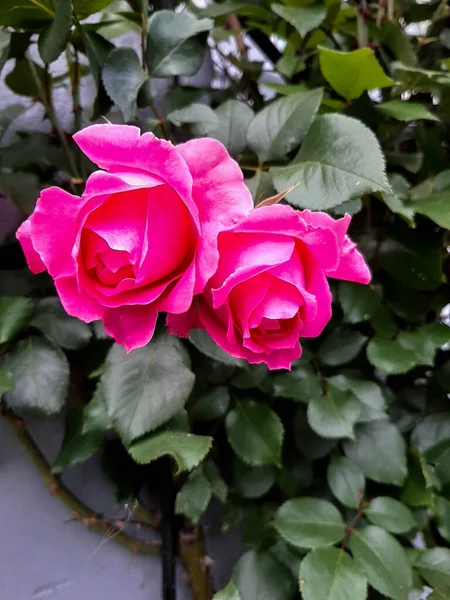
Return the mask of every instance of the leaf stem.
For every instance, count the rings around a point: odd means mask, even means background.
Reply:
[[[179,541],[179,553],[187,574],[192,593],[195,600],[211,600],[214,593],[214,588],[209,568],[210,560],[207,556],[205,551],[204,538],[200,527],[194,526],[188,530],[186,529],[180,532]]]
[[[105,519],[93,511],[71,492],[66,488],[59,478],[51,472],[51,468],[47,461],[25,427],[24,422],[10,411],[2,408],[0,415],[9,427],[22,448],[36,467],[44,483],[53,495],[57,497],[71,510],[74,520],[80,521],[90,529],[98,531],[103,535],[111,534],[110,539],[131,551],[135,554],[156,555],[160,554],[160,542],[148,541],[136,538],[124,532],[119,523],[111,525],[111,521]]]

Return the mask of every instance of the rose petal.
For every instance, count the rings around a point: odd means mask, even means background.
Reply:
[[[219,232],[232,227],[254,207],[251,195],[243,181],[243,175],[239,166],[229,155],[225,147],[219,141],[206,138],[192,140],[176,147],[177,152],[183,157],[190,170],[193,180],[193,198],[198,207],[202,226],[202,231],[197,262],[198,266],[195,293],[202,292],[206,282],[215,272],[218,262],[217,237]]]
[[[106,310],[103,320],[105,332],[114,338],[117,343],[124,346],[128,352],[144,346],[150,341],[153,336],[157,319],[157,311],[151,306],[125,306]]]
[[[371,279],[371,272],[362,255],[358,250],[355,243],[345,236],[339,264],[338,268],[332,271],[327,271],[327,276],[343,280],[364,284],[368,284]]]
[[[16,233],[16,237],[19,241],[21,245],[29,268],[35,274],[45,271],[46,267],[39,255],[34,248],[31,236],[31,217],[23,222]]]
[[[310,297],[304,295],[305,301],[305,307],[300,313],[303,323],[303,327],[300,333],[300,337],[315,337],[319,335],[329,321],[332,315],[332,310],[331,306],[332,298],[329,286],[326,277],[313,258],[311,258],[304,263],[306,281],[305,286],[308,291],[314,298],[310,307],[311,302]]]
[[[94,299],[79,291],[75,277],[60,277],[55,280],[55,285],[59,296],[66,312],[71,315],[77,317],[86,322],[102,319],[104,312],[104,308]]]

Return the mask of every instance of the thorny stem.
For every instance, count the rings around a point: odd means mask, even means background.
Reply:
[[[135,554],[156,555],[160,554],[160,542],[142,540],[129,535],[122,530],[122,524],[118,521],[111,524],[111,520],[106,520],[94,512],[65,487],[59,478],[53,474],[47,461],[28,432],[22,420],[9,411],[2,409],[0,414],[9,427],[22,448],[35,465],[44,483],[53,495],[57,497],[71,510],[74,520],[78,520],[84,524],[90,529],[98,531],[104,536],[112,531],[110,539],[131,551]]]
[[[67,140],[65,133],[62,128],[57,117],[53,106],[52,93],[52,83],[51,76],[48,70],[48,66],[46,66],[45,73],[45,83],[42,82],[38,74],[33,61],[28,60],[34,82],[39,92],[40,99],[45,109],[47,115],[59,139],[66,156],[71,174],[77,180],[81,180],[80,176],[74,155]],[[71,181],[71,187],[75,192],[75,184]]]
[[[188,577],[188,582],[195,600],[211,600],[214,593],[214,588],[209,568],[210,564],[210,560],[207,556],[205,550],[203,534],[200,528],[196,526],[189,531],[184,530],[180,532],[179,541],[179,553]]]

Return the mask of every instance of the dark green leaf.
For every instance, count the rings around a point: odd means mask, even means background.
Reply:
[[[14,383],[14,388],[5,394],[4,400],[12,409],[20,413],[30,410],[51,414],[59,411],[63,405],[67,394],[69,381],[69,366],[66,358],[62,351],[43,338],[35,337],[31,337],[18,342],[10,352],[3,356],[0,367],[11,372]]]
[[[344,315],[344,322],[353,323],[359,323],[368,320],[375,315],[379,309],[381,302],[379,295],[371,287],[363,285],[347,282],[341,282],[339,288],[339,298]]]
[[[322,363],[328,366],[338,366],[349,362],[357,356],[368,339],[357,331],[337,329],[327,336],[320,346],[317,356]]]
[[[83,407],[78,407],[70,410],[66,417],[66,426],[64,439],[57,457],[52,466],[53,473],[59,473],[65,469],[86,461],[99,450],[101,442],[103,438],[103,431],[99,429],[93,429],[86,433],[83,433]]]
[[[414,367],[418,362],[418,357],[415,351],[401,346],[397,340],[393,340],[378,336],[374,336],[367,346],[367,356],[372,365],[387,375],[405,373]]]
[[[311,464],[300,457],[293,455],[290,462],[284,464],[278,476],[278,484],[284,495],[288,498],[294,498],[300,495],[302,491],[306,489],[311,485],[313,478],[313,470]]]
[[[356,441],[344,441],[344,449],[347,456],[360,467],[367,478],[383,483],[397,485],[401,485],[407,475],[406,454],[405,442],[396,427],[387,420],[377,420],[358,426],[356,430]]]
[[[236,565],[233,572],[233,580],[237,589],[238,589],[241,600],[290,600],[294,592],[294,581],[288,569],[275,558],[266,552],[260,552],[251,550],[245,553],[240,559]]]
[[[209,19],[195,19],[185,12],[178,13],[168,10],[159,10],[152,15],[148,22],[147,60],[150,74],[154,77],[164,77],[182,75],[194,75],[200,68],[203,62],[205,53],[206,32],[212,28],[214,23]]]
[[[86,345],[90,340],[92,336],[92,332],[90,328],[87,324],[80,320],[67,314],[61,304],[58,298],[49,297],[39,301],[34,315],[30,324],[41,331],[47,337],[56,344],[66,349],[79,349]]]
[[[349,52],[342,52],[322,47],[319,54],[320,68],[323,76],[337,93],[348,100],[352,100],[360,97],[364,91],[392,86],[394,82],[385,75],[372,50],[368,48],[363,48]]]
[[[23,329],[27,326],[33,311],[34,304],[30,299],[23,297],[0,297],[0,344],[10,341]]]
[[[342,390],[346,390],[351,391],[361,404],[361,412],[357,422],[367,422],[373,420],[386,418],[385,407],[385,399],[379,386],[372,381],[355,379],[344,375],[338,375],[327,379],[335,386]]]
[[[200,103],[194,103],[186,107],[175,110],[168,114],[166,118],[175,125],[179,126],[184,123],[193,125],[193,128],[196,135],[201,136],[208,136],[219,126],[219,119],[215,112],[208,106]]]
[[[38,44],[39,52],[42,59],[45,63],[51,63],[59,57],[65,49],[70,35],[72,22],[72,0],[56,0],[55,5],[55,13],[51,24],[46,27],[41,33],[39,37]]]
[[[333,449],[337,442],[335,439],[328,439],[321,437],[314,432],[309,425],[306,413],[300,408],[295,415],[294,424],[294,429],[295,441],[298,448],[308,460],[315,460],[324,456],[325,456]]]
[[[443,598],[450,596],[450,550],[447,548],[436,547],[424,552],[416,563],[416,567],[421,575],[427,582],[431,586],[441,593]]]
[[[433,290],[439,286],[442,280],[441,265],[441,253],[439,245],[436,240],[430,240],[425,243],[421,240],[417,239],[403,243],[393,238],[388,238],[380,245],[380,251],[381,265],[395,278],[401,283],[414,290]]]
[[[377,140],[373,133],[359,121],[340,115],[325,115],[318,118],[309,129],[299,153],[292,164],[286,167],[272,169],[271,172],[277,191],[281,191],[299,183],[301,184],[288,194],[288,201],[296,206],[317,210],[332,208],[352,198],[357,194],[377,191],[390,192],[384,169],[384,159]]]
[[[372,500],[368,506],[364,509],[364,513],[369,519],[374,524],[393,533],[405,533],[418,526],[412,513],[404,504],[392,498],[379,496]]]
[[[403,549],[397,540],[381,528],[374,526],[369,526],[352,532],[350,539],[350,548],[356,561],[363,569],[371,585],[381,593],[396,600],[408,600],[408,595],[412,582],[412,572]]]
[[[112,3],[113,0],[73,0],[73,9],[74,13],[79,19],[83,19],[87,17],[92,14],[99,12],[107,6]]]
[[[193,329],[189,335],[189,341],[201,352],[210,358],[231,366],[240,366],[245,367],[246,362],[240,359],[234,358],[223,350],[214,342],[206,331],[201,329]]]
[[[443,450],[450,446],[450,412],[439,412],[425,416],[417,425],[413,431],[411,438],[411,445],[428,459],[432,461],[439,457]]]
[[[278,15],[290,23],[300,34],[303,37],[309,32],[320,26],[326,15],[326,6],[319,2],[315,2],[304,6],[285,6],[282,4],[271,4],[272,10]]]
[[[10,89],[16,94],[31,97],[39,97],[40,93],[39,85],[35,80],[33,72],[30,66],[32,64],[40,79],[45,71],[41,67],[29,59],[27,58],[17,59],[14,68],[5,78],[5,82]]]
[[[102,80],[105,87],[106,91],[111,99],[121,110],[124,116],[125,121],[130,121],[136,115],[137,107],[137,97],[139,90],[148,77],[141,67],[138,56],[132,48],[115,48],[109,55],[104,65],[102,73]]]
[[[208,480],[199,469],[190,474],[191,475],[178,493],[176,499],[175,509],[177,514],[181,514],[186,516],[195,523],[198,523],[208,506],[212,496],[212,486]]]
[[[209,460],[204,463],[203,471],[204,475],[208,480],[211,485],[213,495],[217,497],[222,503],[226,502],[228,494],[228,487],[221,475],[219,469],[212,459]]]
[[[34,173],[16,172],[14,173],[0,173],[0,191],[11,198],[18,208],[25,214],[32,214],[40,191],[39,186],[39,181]]]
[[[450,229],[450,191],[444,191],[439,193],[434,193],[433,195],[415,200],[412,206],[414,211],[426,216],[440,226],[447,229]]]
[[[234,486],[241,496],[245,498],[257,498],[262,496],[268,492],[275,482],[276,476],[276,468],[272,465],[265,465],[258,467],[252,467],[237,459],[233,460],[233,478]]]
[[[274,391],[274,395],[285,398],[290,398],[297,401],[308,402],[313,398],[322,395],[323,391],[319,375],[313,369],[310,365],[301,365],[289,372],[279,374],[273,379]]]
[[[327,381],[326,386],[326,390],[323,395],[312,398],[308,405],[307,413],[308,421],[312,429],[321,436],[327,438],[354,438],[353,429],[358,420],[361,413],[361,404],[350,391],[344,391],[335,386]]]
[[[272,464],[280,466],[284,429],[280,419],[269,407],[263,404],[248,400],[236,403],[236,407],[229,412],[226,419],[226,428],[228,439],[233,449],[243,461],[253,466],[258,466],[266,464]]]
[[[0,7],[0,26],[13,26],[18,25],[21,21],[30,20],[51,20],[54,16],[53,6],[51,0],[40,0],[39,2],[35,2],[32,0],[2,0]]]
[[[102,379],[108,414],[123,439],[128,442],[160,426],[176,414],[184,405],[192,389],[195,377],[190,368],[189,356],[179,340],[173,336],[161,334],[156,336],[146,347],[135,350],[128,354],[120,345],[114,345],[108,354]]]
[[[84,407],[84,414],[82,428],[82,433],[85,434],[97,430],[103,431],[110,428],[111,426],[107,411],[102,384],[99,382],[90,402]]]
[[[297,499],[289,500],[280,507],[274,519],[274,525],[282,537],[289,543],[302,548],[314,548],[324,546],[330,546],[340,541],[345,534],[345,525],[340,512],[334,505],[323,499],[304,497]]]
[[[343,549],[331,548],[319,548],[312,551],[303,559],[300,569],[300,589],[304,600],[365,600],[367,593],[367,582],[365,577],[358,566],[353,560]]]
[[[364,495],[365,485],[365,480],[363,472],[354,462],[343,456],[333,456],[330,461],[327,473],[327,482],[334,496],[345,506],[352,508],[358,508]]]
[[[177,463],[179,471],[187,471],[191,470],[201,462],[210,450],[212,443],[212,437],[195,435],[178,431],[163,431],[159,433],[154,433],[139,441],[134,443],[129,447],[129,451],[133,459],[140,464],[147,464],[167,454],[173,456]]]
[[[230,395],[226,386],[217,386],[207,391],[198,398],[193,405],[190,411],[191,418],[195,421],[208,421],[223,417],[226,415],[230,402]]]
[[[257,154],[261,162],[283,159],[298,146],[308,131],[317,111],[322,99],[322,91],[321,88],[306,92],[302,92],[277,100],[265,108],[255,116],[247,132],[247,139],[249,147]]]

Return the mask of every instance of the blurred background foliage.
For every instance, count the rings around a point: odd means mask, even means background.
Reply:
[[[139,498],[149,478],[157,485],[171,465],[158,459],[168,453],[173,456],[179,529],[193,532],[212,499],[222,504],[222,529],[241,526],[248,549],[238,561],[227,589],[217,592],[216,600],[336,600],[450,598],[450,298],[449,277],[450,179],[449,146],[450,103],[450,10],[446,1],[228,0],[221,2],[163,2],[91,0],[2,0],[0,7],[0,67],[2,71],[0,106],[0,388],[4,417],[46,471],[21,419],[30,415],[48,419],[63,410],[67,432],[50,476],[60,486],[57,474],[100,452],[106,475],[116,484],[118,501]],[[81,156],[70,137],[77,129],[102,119],[135,124],[175,143],[206,134],[221,141],[239,162],[256,203],[299,182],[284,200],[299,208],[353,214],[351,233],[372,268],[374,281],[367,287],[345,282],[333,283],[333,318],[320,338],[306,341],[302,358],[290,372],[271,372],[225,355],[203,332],[195,331],[188,342],[167,337],[162,320],[158,335],[147,347],[128,354],[106,337],[100,324],[88,325],[64,313],[48,275],[32,276],[13,234],[24,217],[31,213],[41,188],[54,184],[79,193],[94,166]],[[210,599],[214,593],[205,568],[189,572],[195,599]],[[64,492],[64,499],[93,524],[96,518]]]

